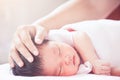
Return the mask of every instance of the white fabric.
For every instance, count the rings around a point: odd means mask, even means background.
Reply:
[[[120,63],[120,21],[106,20],[97,20],[93,21],[86,21],[78,23],[66,25],[67,28],[67,26],[72,28],[78,31],[85,32],[88,34],[94,46],[97,53],[100,58],[109,62],[113,65],[116,66],[120,66],[119,61]]]
[[[91,74],[79,74],[72,76],[66,76],[64,77],[60,76],[62,77],[49,76],[45,76],[31,77],[16,76],[14,76],[10,71],[10,66],[7,64],[2,64],[4,65],[0,65],[0,80],[120,80],[120,77],[110,76],[99,75]]]
[[[92,70],[92,64],[88,61],[87,60],[84,64],[80,64],[80,65],[79,69],[78,74],[87,74],[91,72]]]
[[[60,41],[64,42],[72,46],[73,46],[72,34],[68,31],[67,30],[63,30],[59,29],[60,30],[51,30],[46,38],[47,39],[51,40]]]

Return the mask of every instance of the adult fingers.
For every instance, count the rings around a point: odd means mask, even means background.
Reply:
[[[10,55],[9,54],[8,60],[10,64],[10,65],[13,69],[14,65],[14,62]]]
[[[24,64],[23,62],[19,56],[18,52],[16,51],[15,47],[10,50],[10,55],[9,55],[9,63],[10,63],[11,67],[14,67],[14,61],[19,65],[21,68]],[[14,60],[14,61],[13,60]]]
[[[111,75],[111,73],[106,71],[102,71],[98,73],[101,75]]]
[[[19,34],[19,36],[22,43],[23,43],[23,45],[25,45],[24,50],[25,50],[25,47],[28,53],[25,54],[29,54],[29,51],[30,51],[32,54],[34,54],[36,57],[39,53],[35,45],[33,42],[31,38],[29,30],[22,30],[21,33]],[[27,50],[27,49],[29,49]],[[28,50],[30,50],[28,51]],[[20,41],[19,41],[20,42]]]
[[[36,26],[36,30],[35,41],[37,44],[41,44],[44,39],[45,38],[47,34],[47,30],[44,30],[46,29],[40,26]]]
[[[23,55],[29,62],[32,62],[33,61],[33,57],[29,51],[21,41],[19,37],[17,35],[16,38],[14,41],[15,46],[17,50],[18,52],[19,50],[19,54]],[[13,56],[14,56],[14,55],[13,54]]]

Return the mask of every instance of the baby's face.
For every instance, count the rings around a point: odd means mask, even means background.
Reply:
[[[77,53],[74,49],[74,48],[65,43],[52,41],[49,41],[49,43],[45,45],[46,46],[41,49],[39,49],[40,54],[42,55],[43,61],[44,74],[50,76],[67,76],[76,74],[79,68],[80,63],[80,59]]]

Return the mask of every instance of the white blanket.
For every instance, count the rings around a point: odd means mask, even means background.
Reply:
[[[0,80],[120,80],[120,77],[110,76],[101,75],[89,74],[79,74],[72,76],[61,77],[49,76],[45,76],[31,77],[16,76],[14,76],[11,72],[9,64],[2,64],[4,65],[0,65]]]

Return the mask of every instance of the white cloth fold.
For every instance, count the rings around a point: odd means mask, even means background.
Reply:
[[[80,65],[79,69],[78,74],[87,74],[91,72],[92,70],[92,64],[88,61],[84,62],[86,63]]]

